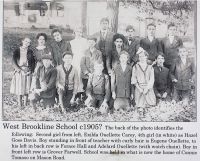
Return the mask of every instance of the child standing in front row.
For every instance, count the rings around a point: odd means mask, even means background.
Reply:
[[[29,91],[31,86],[32,74],[34,72],[35,66],[35,61],[36,63],[35,57],[33,51],[29,48],[31,41],[29,38],[25,37],[22,41],[22,46],[21,46],[14,51],[12,60],[13,62],[14,70],[14,74],[12,80],[10,89],[10,93],[15,94],[18,96],[18,105],[21,107],[23,105],[22,102],[23,96],[24,98],[24,105],[27,105]]]
[[[195,77],[195,70],[194,61],[188,58],[188,52],[185,47],[179,47],[178,50],[178,54],[179,56],[177,60],[171,67],[171,76],[174,87],[173,98],[174,101],[178,101],[182,100],[184,103],[188,104],[190,93],[191,95],[191,87],[194,83]]]
[[[71,108],[75,101],[75,97],[77,93],[79,80],[77,70],[72,66],[72,62],[73,56],[71,52],[65,52],[63,55],[63,64],[59,65],[57,68],[57,77],[56,84],[59,97],[59,103],[61,107],[62,112],[64,112],[70,110],[75,110]]]
[[[108,75],[107,75],[103,73],[104,65],[103,67],[103,62],[96,61],[95,63],[94,61],[94,71],[90,76],[88,82],[87,88],[87,92],[86,92],[88,97],[86,101],[85,102],[86,105],[91,106],[92,106],[99,109],[98,113],[99,112],[102,114],[107,113],[108,107],[108,103],[110,96],[110,86],[109,79]]]
[[[131,98],[133,98],[133,89],[131,86],[132,67],[131,66],[127,64],[129,59],[129,55],[126,51],[122,51],[120,55],[120,63],[115,66],[113,70],[113,74],[111,76],[111,85],[112,97],[114,100],[114,109],[118,110],[121,109],[129,110],[131,105],[130,102]]]
[[[170,101],[170,99],[171,89],[170,91],[171,83],[170,72],[168,68],[164,67],[164,65],[163,65],[165,61],[164,54],[161,52],[159,52],[157,57],[156,58],[156,65],[154,67],[155,82],[154,83],[154,90],[158,103],[161,99],[162,100]]]
[[[131,82],[134,86],[135,84],[135,100],[136,106],[138,109],[139,114],[141,114],[141,116],[145,116],[146,111],[148,107],[156,105],[156,99],[153,88],[154,82],[154,70],[152,66],[147,64],[148,57],[148,53],[142,48],[139,48],[137,54],[139,61],[135,66],[133,66],[132,74],[132,78]]]

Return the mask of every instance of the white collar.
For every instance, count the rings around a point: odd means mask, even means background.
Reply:
[[[152,36],[149,37],[148,35],[148,38],[150,41],[151,42],[156,38]]]
[[[172,43],[175,37],[176,36],[168,36],[170,43]]]
[[[126,68],[127,64],[120,64],[123,71],[124,72]]]

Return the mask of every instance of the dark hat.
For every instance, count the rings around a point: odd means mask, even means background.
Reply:
[[[87,40],[94,40],[96,43],[97,39],[97,38],[93,36],[89,36],[88,35]]]
[[[124,35],[120,34],[119,35],[118,33],[114,35],[113,38],[113,42],[117,39],[122,39],[123,43],[125,40],[125,39]]]
[[[42,60],[47,59],[52,60],[53,59],[51,55],[47,54],[43,55],[41,57]]]

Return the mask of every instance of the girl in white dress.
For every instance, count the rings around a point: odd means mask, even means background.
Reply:
[[[35,66],[35,61],[36,63],[35,57],[33,52],[29,47],[31,40],[28,38],[24,38],[22,41],[22,46],[21,46],[14,51],[12,61],[13,61],[14,71],[13,77],[11,82],[10,93],[14,94],[18,96],[18,102],[19,106],[22,106],[22,100],[24,96],[24,105],[27,105],[28,96],[30,89],[32,77],[32,73],[34,72]]]
[[[80,66],[81,60],[84,55],[85,51],[89,48],[88,47],[87,39],[83,38],[82,36],[83,34],[82,29],[83,28],[79,27],[75,29],[75,39],[71,40],[70,43],[73,55],[73,59],[72,64],[77,70],[78,72],[79,82],[78,89],[78,93],[80,93],[84,92],[83,87],[83,85],[82,80],[80,74],[81,76],[81,71]]]

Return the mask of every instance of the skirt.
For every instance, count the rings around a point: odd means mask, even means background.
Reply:
[[[144,108],[146,107],[155,106],[156,104],[156,99],[153,88],[149,89],[147,93],[145,94],[141,93],[138,89],[137,87],[135,90],[135,99],[136,107],[140,107]],[[141,85],[139,86],[142,88],[145,86]]]
[[[13,77],[11,83],[10,92],[11,94],[22,95],[29,94],[30,89],[31,85],[32,75],[30,74],[27,75],[20,71],[21,72],[14,71]]]

